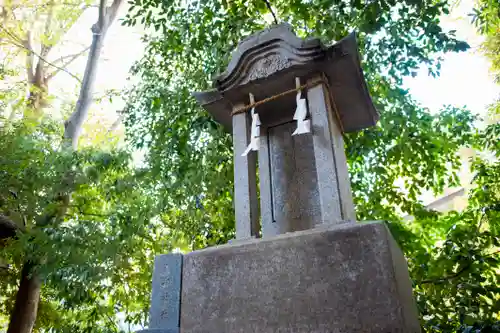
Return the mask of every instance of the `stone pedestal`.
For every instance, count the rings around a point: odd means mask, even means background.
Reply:
[[[275,333],[279,332],[294,333],[356,333],[420,332],[417,311],[414,303],[406,261],[383,222],[321,226],[314,229],[281,235],[268,239],[250,240],[193,252],[183,256],[181,273],[173,260],[172,273],[181,275],[180,322],[180,333]],[[153,296],[159,289],[153,285]],[[166,318],[165,323],[177,321]],[[162,313],[160,308],[151,312]],[[176,294],[175,290],[169,289],[170,293]],[[176,317],[178,312],[170,310]],[[162,305],[153,303],[152,307]]]

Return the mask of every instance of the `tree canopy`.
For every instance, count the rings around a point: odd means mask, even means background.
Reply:
[[[66,72],[79,82],[79,78],[64,68],[82,52],[58,60],[60,65],[48,60],[49,52],[67,30],[79,17],[86,3],[50,1],[40,3],[25,2],[21,5],[8,1],[0,5],[2,23],[2,48],[26,60],[20,63],[5,57],[3,74],[20,80],[19,84],[10,86],[2,96],[1,144],[0,233],[1,285],[0,294],[2,314],[9,316],[8,333],[29,333],[34,329],[38,331],[118,331],[117,316],[120,312],[130,324],[140,322],[144,311],[140,307],[147,299],[144,286],[131,286],[146,281],[150,274],[146,266],[140,266],[150,258],[147,254],[159,243],[158,239],[151,247],[147,244],[158,235],[149,219],[156,211],[149,204],[151,198],[143,191],[144,172],[131,166],[129,153],[101,145],[78,149],[77,143],[91,103],[96,70],[105,34],[115,17],[122,0],[114,0],[109,7],[106,1],[99,2],[86,69],[83,75],[78,103],[66,106],[72,110],[67,121],[57,121],[52,117],[48,81],[59,72]],[[72,6],[76,6],[74,11],[61,10]],[[23,15],[28,21],[15,21]],[[44,22],[42,31],[38,30],[40,21]],[[135,250],[141,256],[134,259]],[[25,72],[15,70],[19,65]],[[23,90],[29,93],[23,97]]]
[[[155,213],[149,198],[140,185],[142,177],[131,168],[129,154],[123,151],[88,148],[75,152],[59,151],[62,133],[58,124],[46,124],[42,126],[31,127],[16,123],[10,131],[2,131],[0,135],[0,149],[3,153],[0,159],[2,188],[0,192],[2,214],[17,222],[21,229],[16,238],[8,239],[0,251],[0,259],[9,264],[8,269],[0,269],[1,309],[3,313],[10,314],[17,291],[17,280],[23,263],[27,260],[36,264],[32,274],[37,274],[44,283],[42,291],[37,327],[65,332],[70,330],[97,332],[96,325],[101,325],[104,331],[115,331],[116,312],[137,312],[137,301],[144,297],[143,304],[148,302],[147,286],[150,275],[148,264],[152,263],[147,251],[159,246],[154,226],[148,220]],[[71,202],[61,214],[61,205],[58,200],[67,200],[60,194],[72,192]],[[40,221],[47,215],[51,221]],[[131,316],[130,322],[138,321]]]

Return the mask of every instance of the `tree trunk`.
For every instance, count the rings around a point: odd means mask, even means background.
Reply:
[[[48,86],[46,82],[45,83],[42,77],[40,80],[37,80],[31,83],[30,88],[28,99],[28,106],[33,112],[36,117],[41,117],[43,114],[43,110],[48,104],[47,98],[48,96]]]
[[[109,27],[114,20],[121,5],[124,0],[113,0],[111,7],[106,7],[106,0],[100,0],[99,13],[99,17],[97,23],[92,26],[93,39],[89,53],[82,84],[75,111],[73,113],[65,124],[64,138],[71,143],[70,147],[64,146],[63,149],[71,148],[76,149],[83,125],[86,119],[90,106],[92,102],[93,88],[96,75],[98,62],[106,33]],[[31,333],[36,320],[41,287],[41,283],[36,273],[30,275],[33,265],[28,262],[23,267],[21,277],[21,281],[16,298],[15,306],[10,318],[9,327],[7,333]],[[63,205],[68,205],[70,198],[70,193],[67,193]],[[42,82],[46,78],[42,75]]]
[[[64,138],[71,142],[71,146],[76,150],[83,124],[87,117],[92,100],[93,88],[97,71],[97,67],[104,40],[106,29],[99,29],[96,24],[92,27],[93,37],[84,74],[84,78],[81,87],[75,111],[68,120],[65,125]]]
[[[31,274],[33,266],[30,262],[25,263],[21,273],[21,279],[18,291],[16,297],[15,305],[11,315],[7,333],[31,333],[33,329],[36,319],[41,287],[41,283],[36,274]]]
[[[93,89],[98,66],[98,62],[100,57],[105,36],[109,28],[115,19],[123,0],[113,0],[112,5],[106,8],[106,0],[100,0],[99,11],[99,16],[97,21],[92,27],[93,38],[88,57],[81,87],[75,111],[67,121],[65,125],[65,129],[64,136],[68,143],[71,142],[72,149],[77,149],[78,140],[81,134],[83,124],[87,117],[90,106],[92,102]]]

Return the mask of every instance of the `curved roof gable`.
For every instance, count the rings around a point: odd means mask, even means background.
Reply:
[[[248,94],[252,93],[257,101],[281,93],[286,90],[295,88],[295,77],[299,77],[303,83],[319,74],[324,74],[328,81],[330,88],[329,92],[334,102],[345,132],[351,132],[375,125],[379,116],[373,105],[360,64],[360,59],[357,46],[356,35],[352,33],[340,41],[328,47],[324,46],[318,38],[301,39],[296,36],[288,24],[280,24],[256,33],[242,40],[232,55],[230,62],[225,71],[214,80],[214,89],[208,91],[192,93],[198,102],[219,122],[223,124],[227,130],[232,131],[232,114],[233,106],[248,102]],[[284,98],[278,103],[263,104],[257,108],[263,122],[270,113],[278,114],[282,108],[290,108],[290,103],[294,103],[295,98]]]

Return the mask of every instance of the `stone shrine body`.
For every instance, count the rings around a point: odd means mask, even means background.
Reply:
[[[343,140],[343,133],[358,131],[376,124],[378,116],[370,97],[361,68],[355,35],[350,35],[328,48],[317,39],[299,39],[287,24],[280,24],[252,35],[240,42],[226,70],[215,81],[213,90],[194,93],[195,98],[214,118],[233,134],[236,238],[232,243],[185,254],[168,254],[155,257],[150,326],[145,332],[170,333],[270,333],[279,332],[302,333],[421,332],[405,259],[383,222],[356,223]],[[257,192],[257,170],[260,187]]]
[[[355,34],[351,35],[330,47],[326,47],[317,39],[298,39],[288,25],[282,24],[256,34],[242,41],[233,55],[226,71],[215,80],[215,90],[194,94],[200,104],[233,134],[235,175],[236,238],[241,239],[259,236],[259,218],[255,177],[256,167],[256,153],[252,152],[246,156],[241,156],[251,140],[251,118],[250,109],[244,111],[245,104],[250,104],[249,95],[257,102],[264,101],[253,110],[260,118],[260,131],[258,155],[262,233],[263,237],[312,228],[320,224],[354,221],[355,217],[342,136],[343,132],[351,132],[375,125],[378,115],[371,101],[360,66]],[[291,136],[297,126],[294,116],[299,96],[306,100],[308,119],[311,132]],[[293,89],[302,84],[306,87],[295,92]],[[282,93],[293,90],[289,95]]]

